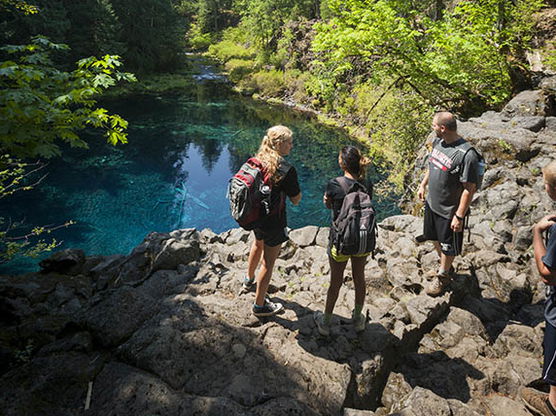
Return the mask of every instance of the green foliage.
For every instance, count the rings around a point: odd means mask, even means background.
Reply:
[[[219,60],[223,62],[227,62],[231,59],[251,59],[255,58],[256,54],[256,50],[251,47],[247,47],[237,43],[232,40],[228,40],[224,39],[224,40],[216,44],[211,45],[208,49],[208,55]]]
[[[77,135],[78,131],[86,127],[94,127],[104,130],[108,142],[114,144],[127,142],[126,130],[127,122],[117,115],[112,115],[102,108],[95,108],[96,97],[108,87],[115,85],[117,81],[135,81],[134,75],[116,70],[121,64],[119,57],[107,55],[100,59],[92,57],[79,60],[76,70],[65,72],[55,68],[50,58],[50,52],[68,49],[66,45],[56,44],[43,37],[35,37],[30,45],[9,45],[1,49],[14,59],[0,62],[0,88],[3,92],[0,96],[0,148],[5,152],[18,157],[50,157],[61,154],[57,142],[61,140],[75,147],[87,147],[87,143]]]
[[[313,45],[315,51],[320,54],[319,62],[332,73],[337,85],[346,78],[352,78],[354,70],[368,75],[370,79],[378,85],[384,78],[400,79],[424,99],[437,106],[461,108],[474,103],[496,105],[503,102],[510,94],[509,62],[507,54],[520,48],[530,35],[532,26],[530,21],[532,13],[540,8],[542,1],[484,0],[480,2],[461,2],[451,11],[445,13],[442,19],[435,20],[420,14],[410,8],[407,2],[380,0],[371,3],[363,0],[330,0],[329,5],[335,16],[329,22],[316,25],[318,33]]]
[[[303,17],[310,19],[317,17],[320,12],[320,3],[312,0],[236,0],[235,8],[242,18],[241,23],[249,37],[259,49],[266,51],[273,51],[275,50],[285,24],[289,21]]]
[[[126,0],[111,0],[112,6],[122,26],[122,37],[126,45],[126,51],[122,55],[127,65],[135,71],[142,73],[155,71],[162,71],[175,68],[178,63],[178,55],[183,45],[179,18],[170,0],[144,0],[140,1]]]
[[[225,68],[231,81],[236,83],[240,81],[245,78],[248,74],[252,73],[256,65],[255,61],[250,60],[236,59],[231,59],[225,63]]]
[[[101,60],[92,57],[79,60],[76,69],[70,72],[61,71],[54,66],[50,57],[50,52],[68,50],[66,45],[53,43],[44,37],[35,37],[29,45],[9,45],[2,48],[3,52],[12,59],[0,62],[0,149],[2,153],[0,160],[0,199],[6,198],[15,192],[32,190],[45,176],[34,180],[34,175],[41,169],[40,165],[19,161],[23,157],[51,157],[60,154],[59,141],[78,147],[87,147],[87,143],[77,133],[84,128],[99,128],[105,132],[108,142],[112,144],[125,143],[127,122],[119,116],[109,114],[105,109],[96,107],[96,96],[119,81],[135,81],[133,74],[120,72],[116,69],[122,64],[116,56],[105,55]],[[60,244],[56,240],[42,238],[58,228],[72,225],[72,220],[58,226],[26,228],[25,224],[0,217],[0,263],[7,262],[17,255],[34,257],[43,252],[52,250]]]
[[[550,69],[554,71],[556,71],[556,41],[555,41],[550,44],[550,46],[546,48],[544,52],[543,63]]]
[[[173,5],[173,0],[143,0],[139,2],[128,0],[84,0],[76,1],[54,0],[28,0],[40,12],[26,15],[11,7],[6,13],[0,14],[0,36],[3,44],[16,44],[28,42],[31,37],[40,34],[49,38],[55,42],[68,44],[71,49],[61,56],[59,63],[75,62],[81,56],[112,54],[123,56],[127,68],[137,72],[156,72],[175,68],[178,63],[178,55],[184,43],[183,36],[188,26]],[[0,4],[18,2],[14,0],[2,0]]]
[[[420,96],[410,89],[400,89],[394,88],[394,84],[384,81],[383,86],[377,87],[372,81],[356,85],[350,93],[338,107],[338,111],[343,114],[352,124],[360,127],[352,132],[356,135],[369,136],[371,156],[376,164],[384,171],[389,173],[388,179],[396,188],[398,192],[403,190],[405,176],[411,169],[415,160],[414,156],[430,130],[430,120],[434,110],[422,100]]]
[[[270,70],[262,70],[253,74],[252,77],[256,88],[261,95],[268,97],[275,97],[281,95],[284,91],[286,87],[284,80],[284,72],[277,70],[274,69]]]
[[[187,37],[189,45],[193,50],[205,50],[209,48],[213,42],[213,35],[208,32],[202,32],[200,25],[195,23],[192,24],[188,33],[187,32]]]
[[[300,103],[306,103],[309,98],[306,91],[306,84],[309,77],[309,74],[308,74],[296,69],[293,69],[284,71],[284,83],[288,90],[288,94],[295,102]]]
[[[26,15],[35,14],[39,12],[36,6],[20,0],[0,0],[0,10],[4,9],[8,9],[12,8],[17,10]]]
[[[50,251],[60,244],[54,239],[43,239],[44,235],[49,234],[57,229],[73,225],[73,220],[59,226],[37,227],[29,228],[21,221],[13,221],[0,216],[0,264],[8,262],[17,255],[31,257],[36,257],[43,252]],[[31,190],[45,178],[46,174],[38,177],[45,165],[38,162],[32,163],[25,163],[6,154],[0,156],[0,200],[18,192]]]

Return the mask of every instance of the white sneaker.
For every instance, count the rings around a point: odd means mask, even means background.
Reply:
[[[356,332],[360,332],[364,331],[366,324],[366,315],[362,313],[358,314],[358,316],[354,316],[354,311],[352,311],[352,322],[354,326]]]
[[[320,311],[316,311],[313,316],[319,333],[324,336],[329,336],[330,334],[330,322],[326,323],[324,318],[324,314]]]

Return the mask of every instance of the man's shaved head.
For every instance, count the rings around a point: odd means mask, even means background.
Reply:
[[[453,114],[449,112],[439,112],[435,114],[434,119],[437,125],[441,126],[445,126],[446,129],[452,131],[457,131],[457,122]]]

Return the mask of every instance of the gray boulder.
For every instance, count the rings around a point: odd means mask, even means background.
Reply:
[[[523,116],[545,116],[549,115],[549,105],[548,105],[545,93],[541,90],[529,90],[527,91],[523,91],[518,94],[503,108],[502,113],[510,117]]]
[[[290,231],[289,236],[290,240],[300,247],[304,247],[309,246],[314,244],[319,231],[319,227],[315,226],[307,226],[302,228]]]

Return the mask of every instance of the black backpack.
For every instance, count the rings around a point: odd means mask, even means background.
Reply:
[[[337,253],[348,255],[360,254],[374,252],[376,244],[377,230],[375,210],[372,205],[370,196],[367,192],[365,186],[358,182],[350,186],[344,177],[338,177],[337,181],[346,194],[337,217],[332,224],[333,244],[336,248]]]

